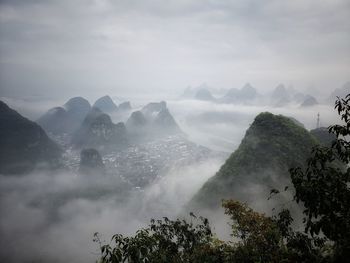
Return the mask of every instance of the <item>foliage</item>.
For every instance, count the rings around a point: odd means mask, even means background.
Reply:
[[[273,219],[264,215],[254,211],[245,204],[233,200],[223,201],[223,206],[227,215],[229,215],[232,221],[232,236],[240,239],[240,241],[235,244],[235,259],[240,262],[279,262],[281,257],[280,244],[282,237],[277,225]]]
[[[295,198],[297,202],[302,202],[305,207],[304,213],[306,216],[304,220],[305,224],[305,232],[309,233],[313,236],[323,232],[324,236],[334,243],[334,259],[338,261],[346,261],[350,256],[350,188],[350,169],[348,165],[350,160],[350,144],[347,139],[350,134],[350,93],[346,98],[337,100],[335,106],[344,124],[342,125],[334,125],[329,128],[330,133],[333,133],[336,137],[330,148],[326,147],[318,146],[313,149],[312,155],[308,160],[306,169],[297,168],[291,169],[291,175],[293,184],[295,188]]]
[[[192,219],[196,220],[197,224],[178,219],[174,221],[164,217],[163,220],[151,220],[149,227],[139,230],[134,237],[125,237],[119,234],[113,236],[112,240],[115,244],[114,248],[108,244],[101,246],[102,257],[100,262],[193,262],[224,262],[225,253],[223,253],[226,244],[214,239],[208,220],[201,217],[198,220],[195,215],[191,214]],[[98,235],[95,233],[95,241],[99,241]]]
[[[290,226],[292,220],[288,210],[284,210],[276,217],[272,218],[254,211],[245,204],[232,200],[222,201],[225,212],[232,219],[232,237],[238,241],[232,242],[225,242],[215,238],[211,231],[208,220],[201,217],[197,219],[195,215],[191,214],[192,219],[190,223],[184,220],[178,220],[173,221],[166,218],[162,220],[152,220],[148,228],[141,229],[132,237],[125,237],[121,234],[113,235],[112,240],[113,244],[102,245],[96,232],[95,241],[100,243],[101,255],[100,263],[115,262],[147,262],[164,263],[169,262],[173,263],[192,262],[196,263],[205,262],[210,263],[247,262],[320,262],[321,254],[315,243],[318,240],[301,233],[293,232]],[[196,224],[192,223],[194,218]]]

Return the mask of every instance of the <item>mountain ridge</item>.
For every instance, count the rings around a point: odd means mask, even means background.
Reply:
[[[12,109],[4,102],[0,101],[0,174],[21,174],[29,172],[36,168],[38,165],[50,168],[54,168],[59,166],[60,157],[62,152],[58,145],[52,141],[38,124],[29,120],[21,115],[16,111]]]
[[[295,166],[302,166],[312,147],[317,144],[317,140],[305,129],[298,125],[290,118],[280,115],[274,115],[267,112],[259,114],[248,129],[240,145],[236,151],[232,153],[216,174],[206,182],[193,198],[189,206],[211,208],[220,207],[220,199],[225,199],[232,198],[250,202],[254,202],[254,196],[244,193],[243,186],[249,183],[265,186],[271,190],[282,182],[288,181],[289,177],[288,169]]]

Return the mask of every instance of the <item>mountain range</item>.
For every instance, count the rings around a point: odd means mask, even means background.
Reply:
[[[36,121],[46,132],[52,133],[57,135],[62,134],[67,134],[71,135],[79,129],[85,118],[88,115],[92,108],[96,108],[105,113],[109,114],[122,113],[126,112],[131,111],[131,107],[130,102],[124,102],[117,106],[110,97],[111,96],[106,95],[96,100],[93,106],[85,99],[81,97],[75,97],[70,99],[62,106],[55,107],[49,110]]]
[[[350,82],[346,82],[342,87],[333,90],[326,100],[319,101],[316,97],[310,94],[305,94],[296,90],[292,87],[287,87],[283,84],[279,84],[269,93],[263,94],[259,94],[256,88],[248,83],[244,85],[241,89],[233,88],[226,90],[222,89],[214,95],[213,91],[218,91],[206,85],[202,85],[195,88],[187,87],[179,99],[193,99],[203,101],[208,101],[218,103],[241,104],[246,104],[250,105],[256,103],[260,105],[267,105],[275,107],[283,107],[290,104],[294,105],[298,105],[301,107],[307,107],[317,105],[321,102],[322,103],[333,104],[337,97],[344,97],[350,93]]]
[[[81,97],[75,97],[70,99],[61,107],[55,107],[49,110],[42,116],[36,121],[45,131],[55,134],[59,134],[66,133],[70,134],[76,130],[84,119],[88,113],[91,109],[91,105],[87,100]]]

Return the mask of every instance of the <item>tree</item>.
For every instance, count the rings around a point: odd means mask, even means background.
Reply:
[[[178,219],[174,221],[164,217],[163,220],[151,220],[149,227],[139,230],[134,237],[125,237],[119,234],[112,236],[114,247],[108,244],[100,246],[102,255],[100,262],[149,262],[162,263],[168,262],[172,263],[183,262],[228,262],[224,260],[225,255],[224,251],[225,244],[214,238],[207,219],[201,217],[197,218],[194,214],[191,214],[191,221],[189,224],[187,221]],[[95,241],[100,243],[99,235],[95,232]],[[192,220],[196,221],[195,225]]]
[[[305,169],[299,167],[290,170],[292,181],[295,188],[295,199],[297,203],[302,202],[305,207],[304,214],[305,232],[309,233],[313,236],[323,233],[326,238],[333,242],[333,257],[336,262],[346,262],[350,257],[350,170],[349,166],[350,156],[350,143],[348,140],[350,133],[350,94],[342,99],[338,98],[335,104],[335,108],[343,121],[343,125],[334,125],[329,127],[329,132],[335,134],[336,138],[333,142],[331,148],[319,146],[315,147]]]
[[[273,219],[262,214],[254,211],[245,204],[243,204],[238,201],[231,200],[222,201],[225,209],[225,214],[229,215],[232,221],[232,236],[239,239],[241,241],[234,243],[234,257],[237,262],[279,262],[282,256],[281,246],[282,236],[277,224]]]

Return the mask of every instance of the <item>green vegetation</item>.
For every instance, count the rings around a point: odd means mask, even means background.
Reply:
[[[276,115],[266,112],[258,115],[246,133],[239,147],[227,160],[214,177],[207,181],[193,199],[190,205],[191,209],[196,208],[218,208],[221,199],[237,199],[246,201],[245,194],[241,192],[247,182],[267,186],[266,193],[268,189],[280,187],[280,183],[289,180],[289,175],[288,170],[294,166],[305,166],[305,161],[310,155],[311,148],[319,142],[308,131],[296,123],[293,119],[280,115]]]
[[[304,211],[305,216],[305,232],[309,233],[313,236],[323,233],[327,239],[333,242],[333,250],[334,256],[338,262],[345,261],[350,258],[350,170],[349,166],[350,156],[350,143],[347,138],[350,134],[350,94],[344,99],[337,99],[335,107],[340,115],[344,123],[343,125],[333,125],[328,130],[336,136],[336,140],[334,140],[331,147],[324,147],[320,146],[313,149],[312,156],[308,161],[308,165],[306,169],[297,168],[291,169],[291,176],[293,184],[295,188],[295,198],[297,202],[302,202],[306,208]]]
[[[256,212],[238,201],[229,200],[223,202],[224,211],[232,219],[232,235],[237,241],[223,242],[213,235],[207,219],[203,218],[198,219],[195,215],[191,214],[192,219],[190,223],[184,220],[178,220],[173,221],[166,218],[162,220],[152,220],[148,228],[141,229],[132,237],[125,237],[119,234],[113,236],[112,244],[102,245],[99,236],[96,232],[94,241],[99,243],[101,251],[100,263],[119,262],[143,262],[166,263],[189,262],[200,263],[205,262],[209,263],[248,262],[323,262],[322,250],[315,244],[324,244],[323,240],[317,237],[311,238],[301,232],[293,232],[290,226],[292,220],[288,210],[284,210],[276,217],[272,218]]]
[[[295,192],[294,199],[305,207],[304,232],[292,230],[291,224],[293,220],[289,211],[284,209],[276,216],[270,217],[254,211],[245,204],[232,200],[222,201],[225,212],[231,219],[233,241],[225,242],[220,240],[214,236],[206,219],[202,218],[197,219],[193,214],[191,216],[196,223],[178,220],[173,221],[166,218],[156,221],[152,220],[149,227],[139,230],[134,237],[125,237],[121,235],[115,235],[112,240],[113,244],[102,245],[96,233],[95,241],[99,242],[101,250],[101,257],[100,262],[235,262],[347,262],[350,255],[350,169],[348,165],[350,158],[350,143],[346,140],[350,133],[350,94],[344,99],[339,99],[336,103],[336,107],[345,125],[332,125],[329,129],[336,137],[331,147],[319,146],[314,146],[309,158],[304,166],[290,169],[290,173]],[[278,128],[287,127],[291,124],[287,119],[282,119],[276,131],[267,132],[303,132],[294,126],[284,130]],[[256,122],[264,121],[258,126],[268,128],[264,124],[276,117],[265,113],[257,117]],[[288,149],[291,142],[285,142],[282,137],[274,141],[275,145],[274,150],[278,149],[279,143],[285,143]],[[236,156],[232,161],[240,161],[240,151],[245,145],[244,140],[240,148],[231,157]],[[251,134],[248,130],[246,138]],[[279,193],[276,189],[271,193]],[[297,144],[304,143],[309,141],[302,141]]]

